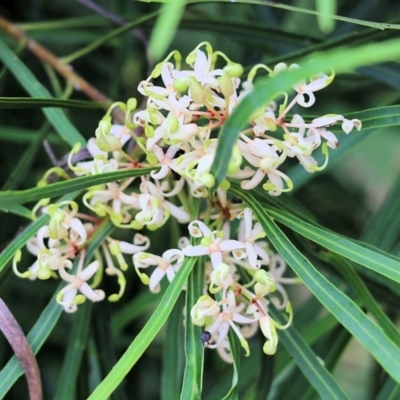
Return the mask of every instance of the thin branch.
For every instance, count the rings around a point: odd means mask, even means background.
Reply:
[[[68,81],[72,84],[75,89],[84,93],[91,99],[95,101],[111,104],[112,100],[110,99],[94,87],[74,71],[71,65],[63,63],[61,59],[60,59],[37,42],[31,38],[17,26],[4,18],[0,15],[0,29],[6,32],[10,36],[19,41],[24,41],[28,50],[44,63],[49,65]],[[120,123],[124,124],[124,114],[120,109],[114,108],[113,117]]]
[[[118,25],[123,26],[128,23],[123,19],[108,10],[91,0],[75,0],[77,1],[86,7],[94,11],[105,18],[113,22]],[[141,29],[136,28],[131,31],[133,35],[139,39],[142,43],[145,49],[148,66],[148,74],[150,74],[154,66],[154,62],[151,58],[149,50],[149,44],[147,38]]]
[[[0,329],[12,347],[16,356],[19,360],[26,376],[30,398],[30,400],[42,400],[42,388],[39,368],[34,354],[20,326],[4,302],[0,297]]]

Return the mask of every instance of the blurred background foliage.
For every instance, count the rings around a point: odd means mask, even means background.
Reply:
[[[56,56],[64,58],[93,43],[126,22],[138,21],[138,25],[71,62],[73,70],[110,99],[125,101],[132,96],[140,99],[136,89],[139,82],[147,77],[155,60],[148,57],[146,45],[152,34],[160,4],[126,0],[16,0],[0,3],[0,16],[17,25]],[[209,41],[213,47],[248,68],[259,62],[272,66],[281,61],[289,63],[315,50],[329,49],[339,45],[353,45],[399,37],[399,30],[381,30],[336,20],[332,31],[323,33],[315,15],[256,4],[233,2],[188,2],[169,47],[187,55],[200,41]],[[311,211],[322,225],[352,238],[361,239],[368,222],[384,202],[400,171],[400,138],[397,126],[366,134],[355,132],[359,142],[325,172],[316,174],[293,194],[294,199]],[[92,322],[87,346],[80,364],[75,398],[85,399],[144,325],[160,298],[149,294],[130,270],[127,274],[128,287],[125,296],[117,303],[102,302],[94,305],[91,314]],[[16,108],[0,106],[0,185],[5,189],[32,188],[54,161],[61,160],[71,149],[47,123],[41,108]],[[398,62],[390,62],[337,76],[332,85],[317,94],[317,103],[306,112],[312,116],[329,113],[346,114],[371,108],[398,104],[400,99],[400,68]],[[114,399],[170,399],[164,388],[180,383],[165,382],[164,371],[172,365],[178,366],[178,376],[183,368],[183,329],[178,305],[168,323],[115,393]],[[368,355],[339,325],[335,324],[329,332],[315,340],[313,347],[322,358],[328,344],[343,340],[338,354],[344,352],[334,373],[352,399],[374,399],[385,375]],[[30,330],[56,289],[57,282],[30,282],[16,278],[9,270],[0,276],[0,293],[26,333]],[[75,315],[63,315],[38,356],[46,398],[54,398],[58,381],[63,380],[61,369]],[[276,360],[260,353],[261,337],[251,340],[252,356],[250,360],[243,360],[240,378],[240,399],[260,398],[267,393]],[[57,98],[88,100],[83,92],[70,89],[64,80],[27,49],[1,30],[0,39],[14,50],[42,84]],[[400,9],[396,0],[335,1],[337,15],[369,21],[400,23]],[[204,399],[220,399],[229,387],[231,367],[220,360],[214,351],[205,351]],[[313,315],[327,316],[303,288],[295,288],[291,294],[295,308],[295,327],[304,334],[309,327],[307,320]],[[71,122],[86,139],[92,136],[105,110],[98,108],[65,108]],[[293,376],[290,369],[274,382],[268,399],[290,399],[313,398],[308,382],[293,382],[293,388],[287,386],[287,377]],[[0,250],[28,224],[26,220],[13,214],[1,213]],[[0,70],[0,97],[29,96],[11,73],[5,68]],[[399,314],[399,298],[375,283],[370,283],[374,294],[392,318]],[[168,247],[169,225],[155,233],[152,242],[158,253]],[[25,379],[21,377],[6,397],[10,399],[27,399]],[[326,275],[342,288],[345,283],[327,264],[316,260]],[[0,366],[5,365],[12,353],[4,338],[0,336]],[[288,0],[283,4],[314,10],[317,2],[310,0]],[[16,165],[22,160],[27,159],[32,154],[30,162],[14,179]],[[44,136],[52,152],[40,145],[33,152],[28,150]],[[24,261],[27,266],[33,261],[26,255]],[[171,355],[179,360],[171,363]],[[287,232],[295,242],[294,233]],[[307,248],[309,243],[297,243]],[[399,242],[396,235],[393,247]],[[109,293],[113,291],[111,280]]]

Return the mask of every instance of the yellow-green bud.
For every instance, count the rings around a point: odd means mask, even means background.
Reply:
[[[158,160],[155,154],[153,153],[149,153],[146,158],[149,164],[153,165],[158,163]]]
[[[128,98],[127,105],[129,110],[132,111],[136,109],[137,105],[137,100],[134,98],[130,98],[129,100]]]
[[[179,127],[179,122],[178,118],[174,117],[169,117],[167,122],[168,130],[170,133],[174,133],[178,131]]]
[[[231,186],[230,182],[224,179],[221,183],[219,187],[221,189],[226,191],[227,189],[228,191]]]
[[[244,70],[243,66],[242,65],[238,63],[231,62],[226,66],[224,67],[224,71],[225,71],[232,77],[239,77],[243,74]]]
[[[236,144],[233,148],[230,160],[228,164],[227,173],[232,175],[238,172],[242,163],[243,158],[240,150],[238,146]]]
[[[202,174],[201,175],[201,181],[203,184],[205,186],[209,188],[213,187],[215,183],[215,176],[210,173],[206,173],[206,172]]]
[[[220,79],[221,91],[225,98],[229,98],[234,92],[235,90],[233,85],[232,80],[229,74],[224,70],[224,71]]]
[[[144,130],[145,134],[148,138],[153,138],[154,136],[154,128],[152,126],[148,125],[147,125]]]
[[[188,79],[188,83],[190,90],[191,96],[193,100],[194,103],[199,104],[204,104],[206,99],[206,94],[204,89],[201,85],[196,79],[192,78],[193,79]]]
[[[180,93],[186,92],[188,90],[188,86],[184,79],[177,79],[173,81],[173,85],[172,85],[175,90]]]
[[[191,65],[196,61],[197,55],[195,51],[192,51],[186,58],[186,63],[190,65]]]
[[[151,74],[152,79],[153,78],[156,78],[160,76],[162,71],[163,63],[164,62],[157,64],[154,68]]]

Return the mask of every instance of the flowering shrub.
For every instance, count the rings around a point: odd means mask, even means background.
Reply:
[[[339,122],[345,134],[361,129],[361,122],[356,119],[349,120],[341,115],[325,115],[308,122],[299,114],[288,115],[295,105],[304,108],[312,106],[316,100],[314,93],[328,86],[334,78],[333,70],[329,76],[322,72],[293,86],[294,94],[283,93],[268,105],[255,111],[247,127],[240,132],[230,159],[226,178],[217,189],[216,198],[212,199],[210,191],[216,180],[210,170],[215,158],[218,141],[215,132],[221,127],[243,98],[251,92],[258,72],[263,69],[272,77],[287,69],[299,69],[298,65],[277,64],[273,69],[260,64],[251,69],[245,80],[241,80],[244,68],[204,42],[195,48],[186,58],[189,69],[182,68],[180,52],[175,51],[155,67],[148,79],[139,84],[138,90],[147,100],[144,110],[135,111],[136,101],[132,98],[125,104],[119,102],[112,106],[100,122],[94,137],[88,141],[88,160],[73,163],[73,156],[80,151],[80,144],[75,145],[68,160],[69,169],[78,176],[91,176],[114,171],[153,167],[150,174],[91,187],[81,198],[90,214],[79,212],[78,202],[70,201],[48,204],[49,200],[42,200],[35,209],[49,215],[50,219],[27,244],[27,250],[38,258],[24,273],[17,269],[20,252],[14,258],[14,273],[23,278],[43,280],[58,276],[68,284],[57,294],[57,300],[66,312],[73,312],[87,299],[94,302],[104,300],[107,294],[99,288],[104,274],[117,277],[119,292],[108,295],[108,301],[117,301],[123,296],[126,284],[124,273],[132,262],[142,283],[149,286],[150,292],[158,292],[163,278],[171,282],[187,257],[207,256],[204,292],[189,311],[193,324],[203,327],[204,332],[200,339],[207,348],[216,348],[224,360],[232,362],[227,332],[232,329],[248,356],[250,350],[246,338],[254,336],[259,326],[265,338],[264,353],[271,355],[276,352],[278,341],[277,329],[285,329],[291,324],[293,313],[284,284],[301,283],[298,278],[285,278],[286,263],[265,239],[266,234],[247,204],[234,202],[229,190],[232,180],[239,181],[242,189],[250,190],[260,186],[273,197],[292,190],[293,182],[281,169],[287,158],[295,158],[310,173],[322,170],[328,164],[328,147],[335,150],[340,143],[329,127]],[[169,218],[174,218],[181,224],[188,224],[190,239],[182,237],[176,247],[159,254],[147,253],[151,239],[137,232],[145,228],[153,232],[163,226]],[[85,250],[92,235],[103,219],[109,219],[115,227],[134,231],[132,244],[106,237],[93,261],[84,269]],[[271,302],[279,309],[286,310],[288,322],[282,325],[271,317],[268,310]],[[118,105],[125,113],[125,125],[114,124],[110,113]],[[208,208],[194,215],[190,208],[190,197],[201,199]],[[319,166],[312,153],[321,147],[326,161]],[[73,261],[79,259],[77,269],[73,270]],[[133,256],[129,264],[123,255]],[[234,220],[239,220],[238,228],[234,228]],[[46,186],[46,176],[39,185]]]
[[[400,41],[396,38],[398,5],[392,0],[359,3],[325,0],[301,9],[301,2],[217,1],[104,2],[95,0],[44,2],[29,2],[20,8],[17,1],[0,3],[0,165],[1,169],[0,212],[0,345],[3,363],[0,367],[0,398],[108,399],[112,398],[175,399],[294,399],[399,398],[400,370],[400,334],[398,328],[400,230],[398,160],[400,109],[398,104]],[[28,385],[15,384],[24,371]]]

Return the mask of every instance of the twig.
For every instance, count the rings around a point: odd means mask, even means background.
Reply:
[[[49,65],[73,85],[75,89],[84,93],[91,99],[100,102],[104,102],[111,104],[113,101],[106,96],[90,84],[78,74],[74,72],[72,66],[64,63],[57,57],[36,41],[31,38],[17,26],[4,18],[0,15],[0,28],[17,41],[24,41],[29,51],[30,51],[43,62]],[[116,107],[113,111],[113,116],[119,123],[124,124],[124,113]]]
[[[128,23],[118,16],[91,0],[75,0],[88,8],[94,11],[111,21],[118,25],[124,26]],[[136,28],[131,31],[142,43],[145,49],[148,66],[148,74],[150,74],[154,66],[154,62],[151,58],[149,50],[149,44],[147,38],[141,29]]]
[[[20,326],[4,302],[0,297],[0,329],[12,347],[17,358],[18,358],[25,373],[28,384],[28,388],[30,397],[30,400],[42,400],[42,389],[39,368],[34,354]]]

